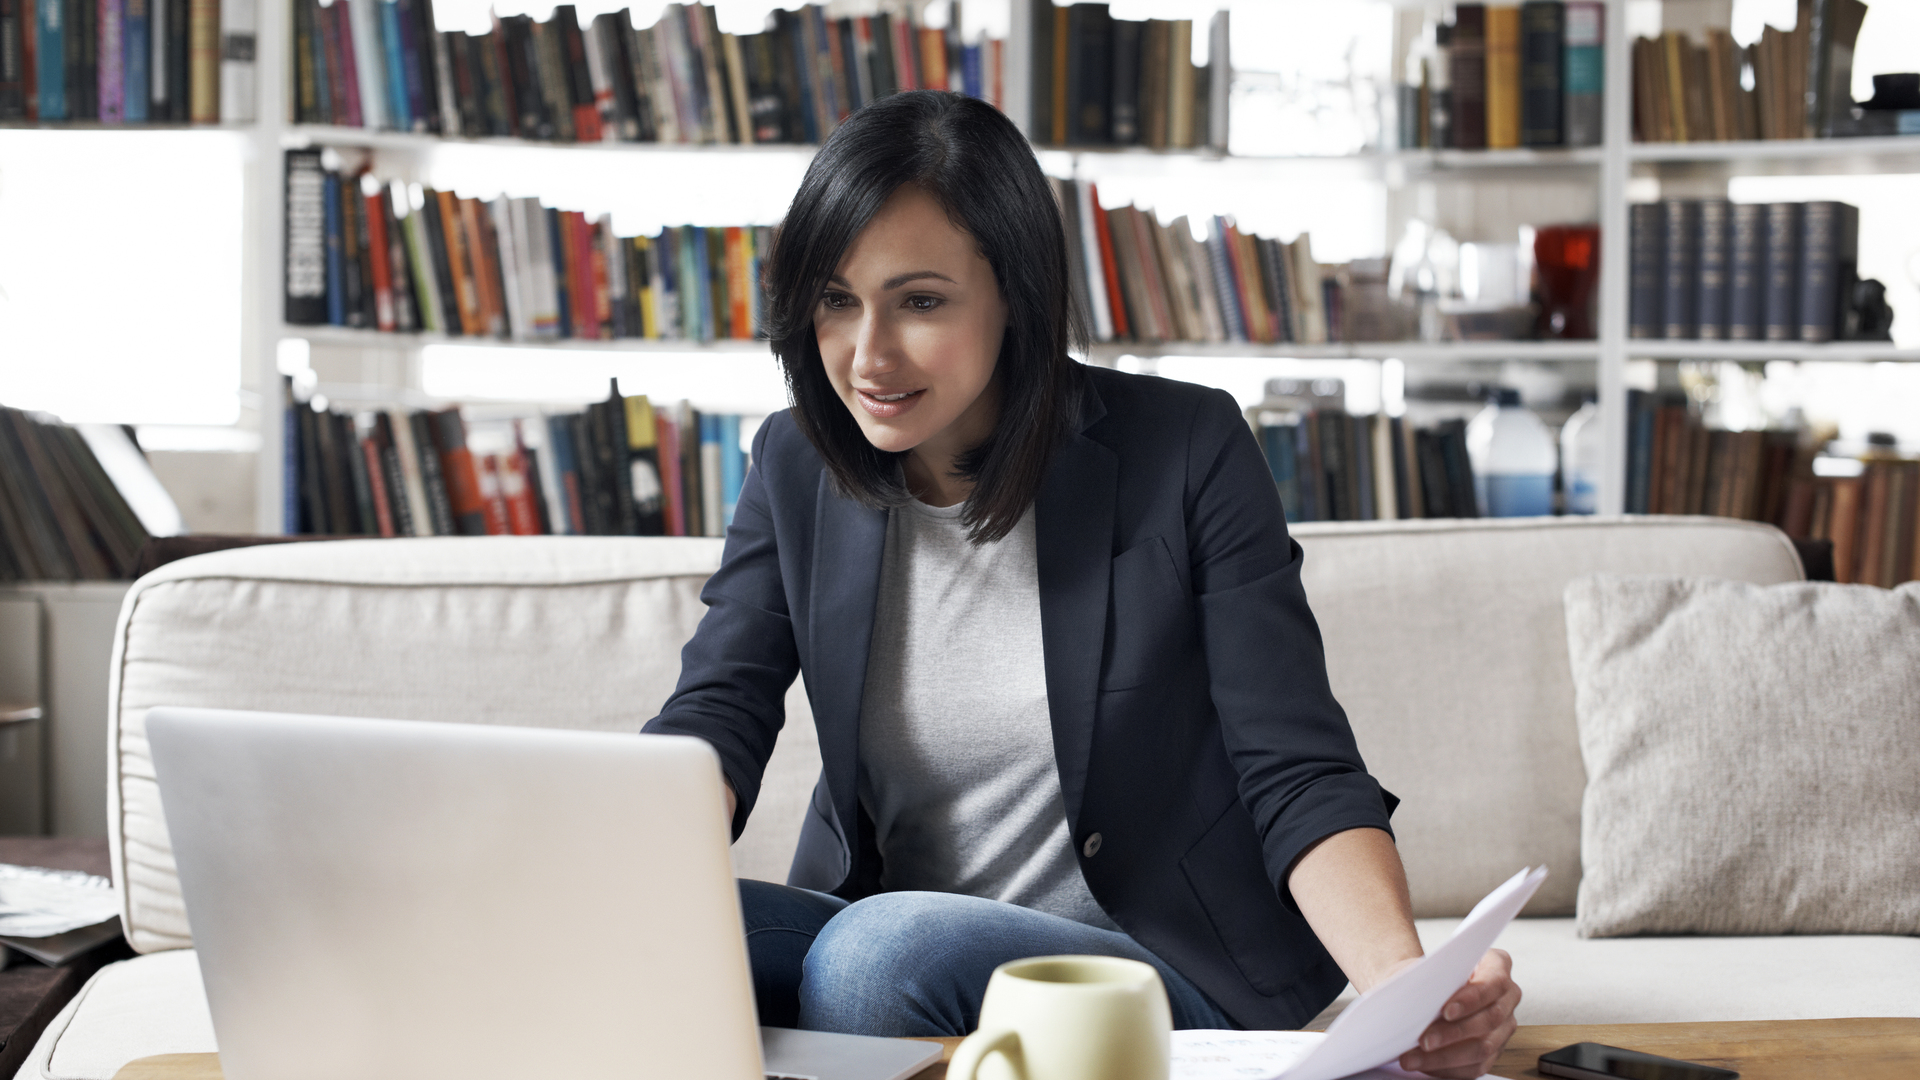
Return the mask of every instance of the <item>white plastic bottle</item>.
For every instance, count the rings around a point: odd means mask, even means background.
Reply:
[[[1496,399],[1467,425],[1467,446],[1475,477],[1475,488],[1482,517],[1548,516],[1552,514],[1552,487],[1558,456],[1553,436],[1539,418],[1522,406],[1517,389],[1501,388]]]
[[[1590,398],[1564,424],[1560,434],[1561,473],[1566,513],[1587,515],[1597,513],[1597,495],[1603,455],[1603,434],[1597,402]]]

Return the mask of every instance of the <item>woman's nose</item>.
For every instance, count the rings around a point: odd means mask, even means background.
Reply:
[[[862,315],[855,339],[854,371],[857,377],[868,379],[883,375],[898,367],[897,341],[889,330],[885,320],[870,311]]]

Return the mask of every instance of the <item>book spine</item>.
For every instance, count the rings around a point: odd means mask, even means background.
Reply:
[[[1765,244],[1767,207],[1762,204],[1734,204],[1730,211],[1726,339],[1734,341],[1761,341],[1766,339],[1765,317],[1766,257]]]
[[[63,0],[36,0],[36,73],[38,85],[38,113],[41,120],[67,120],[65,54],[65,16]]]
[[[1489,149],[1506,149],[1521,146],[1520,17],[1517,7],[1489,4],[1485,16],[1486,144]]]
[[[325,203],[327,182],[321,164],[321,150],[288,150],[285,155],[285,216],[284,321],[296,325],[320,325],[328,322],[328,236]]]
[[[1598,146],[1603,139],[1604,43],[1605,6],[1594,0],[1574,0],[1566,4],[1563,68],[1563,118],[1566,146]]]
[[[1488,145],[1487,5],[1478,3],[1457,4],[1450,48],[1452,101],[1451,121],[1452,147],[1460,149],[1485,149]]]
[[[410,213],[400,221],[405,236],[418,306],[419,326],[430,332],[447,333],[447,325],[444,320],[445,303],[442,298],[427,217],[421,210],[410,207]]]
[[[411,109],[412,105],[407,84],[399,9],[395,0],[373,0],[372,17],[377,28],[381,52],[378,73],[384,80],[382,87],[388,112],[389,126],[398,131],[413,131],[414,125]]]
[[[1657,203],[1640,203],[1629,206],[1630,310],[1630,336],[1634,338],[1660,338],[1664,333],[1663,288],[1664,213],[1662,205]]]
[[[219,85],[221,0],[190,0],[190,120],[195,123],[214,123],[220,120]]]
[[[1219,299],[1225,331],[1231,341],[1248,341],[1247,328],[1240,302],[1240,292],[1234,280],[1225,245],[1225,220],[1216,216],[1211,223],[1210,236],[1205,240],[1216,295]]]
[[[362,195],[368,230],[368,252],[375,313],[374,325],[377,330],[394,331],[396,326],[392,270],[389,255],[390,249],[380,194]]]
[[[1697,318],[1694,305],[1700,233],[1700,205],[1697,200],[1668,199],[1662,201],[1663,251],[1663,336],[1668,339],[1693,339],[1697,333]]]
[[[1209,149],[1222,153],[1228,151],[1232,72],[1230,60],[1230,8],[1221,8],[1213,13],[1209,22],[1210,47],[1208,68],[1204,73],[1207,89],[1204,100],[1206,121],[1199,137]]]
[[[1529,147],[1560,146],[1565,140],[1563,101],[1565,90],[1565,5],[1557,0],[1530,0],[1520,8],[1521,57],[1520,86],[1521,109],[1520,144]]]
[[[1110,119],[1110,141],[1117,145],[1132,145],[1140,142],[1140,94],[1143,22],[1116,19],[1111,22],[1113,35],[1112,48]]]
[[[1858,226],[1857,208],[1829,200],[1805,203],[1802,213],[1799,336],[1803,341],[1824,342],[1834,340],[1841,318],[1845,293],[1849,291],[1857,262]]]
[[[454,526],[453,532],[463,535],[486,535],[488,531],[486,505],[476,464],[467,444],[465,427],[458,409],[448,409],[428,414],[432,441]]]
[[[1766,341],[1798,340],[1801,327],[1801,273],[1802,205],[1798,203],[1774,203],[1767,206],[1766,249],[1765,323]]]
[[[1727,340],[1728,316],[1731,204],[1725,199],[1703,199],[1699,205],[1699,238],[1695,308],[1697,336],[1700,340]]]

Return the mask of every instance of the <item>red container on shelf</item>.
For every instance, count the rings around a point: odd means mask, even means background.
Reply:
[[[1541,307],[1537,330],[1540,337],[1555,339],[1594,339],[1593,296],[1598,277],[1599,227],[1593,224],[1541,226],[1535,232],[1534,248],[1536,281]]]

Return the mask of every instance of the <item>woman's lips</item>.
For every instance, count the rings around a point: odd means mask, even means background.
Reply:
[[[924,394],[924,390],[881,392],[857,389],[857,395],[862,406],[869,414],[879,418],[890,418],[900,416],[912,408]]]

